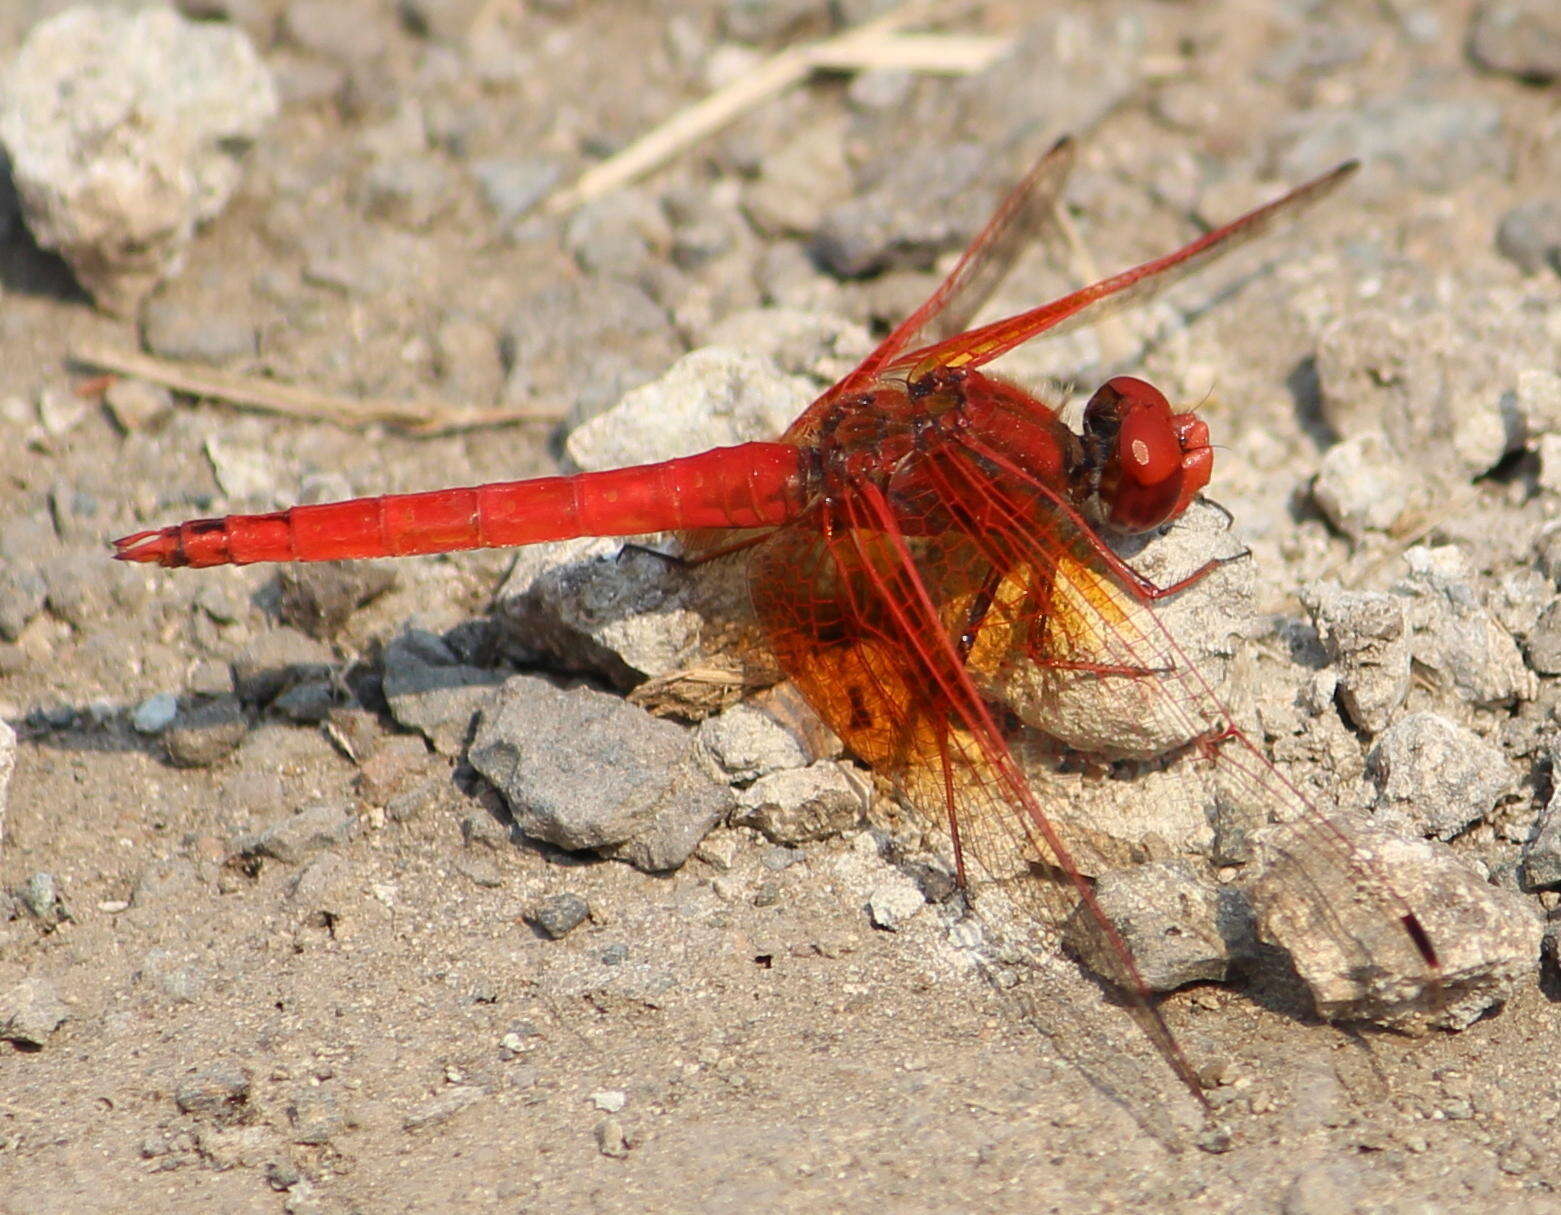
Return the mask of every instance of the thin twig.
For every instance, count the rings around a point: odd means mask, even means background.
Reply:
[[[256,376],[247,376],[179,363],[136,352],[112,350],[88,344],[75,348],[69,356],[73,362],[148,381],[189,395],[223,401],[230,405],[301,419],[331,422],[350,427],[380,424],[423,435],[450,433],[471,429],[528,422],[558,420],[564,413],[536,409],[475,411],[436,402],[410,403],[332,394]]]
[[[825,40],[785,49],[720,89],[673,116],[608,159],[586,171],[574,184],[553,194],[542,206],[547,214],[565,213],[643,176],[773,96],[799,82],[816,70],[851,71],[881,68],[959,74],[982,70],[1008,46],[1007,39],[979,36],[895,35],[899,28],[926,15],[929,5],[923,0],[900,5],[879,18]]]

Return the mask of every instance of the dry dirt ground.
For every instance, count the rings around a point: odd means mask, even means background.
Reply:
[[[990,204],[1018,149],[1072,129],[1086,149],[1069,197],[1083,247],[1102,271],[1128,265],[1351,155],[1366,163],[1347,195],[1274,244],[1266,271],[1207,293],[1157,331],[1125,320],[1129,366],[1205,409],[1220,446],[1214,489],[1254,552],[1271,649],[1309,653],[1301,589],[1324,578],[1377,589],[1400,577],[1411,544],[1460,548],[1481,598],[1533,654],[1544,650],[1553,568],[1544,530],[1561,505],[1553,436],[1529,419],[1482,454],[1437,427],[1509,406],[1516,374],[1554,372],[1561,322],[1555,219],[1561,170],[1555,24],[1513,35],[1502,3],[978,3],[939,29],[1012,37],[1008,57],[977,75],[823,74],[764,103],[644,182],[561,218],[525,213],[525,205],[782,46],[865,16],[870,4],[214,1],[186,7],[241,23],[278,79],[283,105],[227,210],[197,234],[185,269],[130,321],[103,315],[17,224],[0,247],[0,627],[0,714],[20,735],[0,846],[0,993],[67,1014],[39,1043],[0,1043],[0,1210],[572,1211],[1539,1210],[1561,1208],[1554,991],[1537,969],[1504,1009],[1461,1032],[1415,1039],[1321,1024],[1265,989],[1203,985],[1168,998],[1165,1012],[1195,1061],[1213,1066],[1231,1142],[1215,1152],[1189,1099],[1121,1013],[1069,963],[1033,970],[1010,990],[967,962],[937,907],[888,933],[870,923],[863,894],[888,868],[863,832],[780,850],[749,830],[718,829],[705,855],[666,875],[529,845],[505,829],[480,781],[387,716],[379,682],[384,646],[411,626],[446,634],[475,665],[498,665],[486,620],[511,555],[475,554],[396,563],[393,584],[321,643],[336,681],[334,731],[273,706],[251,678],[232,699],[232,661],[274,647],[284,607],[274,567],[175,574],[109,562],[109,537],[194,515],[272,508],[314,493],[395,491],[534,475],[558,468],[560,427],[597,413],[744,309],[778,302],[881,327],[915,301]],[[431,438],[264,416],[185,398],[120,415],[81,394],[66,352],[93,339],[350,395],[551,410],[552,420]],[[1501,748],[1511,778],[1497,814],[1461,830],[1453,845],[1506,881],[1550,792],[1553,678],[1487,704],[1421,678],[1415,694]],[[1310,485],[1357,410],[1402,411],[1401,509],[1365,520],[1324,519]],[[158,693],[237,705],[236,725],[177,739],[132,728],[134,712]],[[1104,339],[1035,344],[1027,374],[1092,378],[1114,358]],[[897,264],[852,281],[833,274],[874,219],[840,209],[873,197]],[[241,843],[298,809],[333,807],[325,832],[240,862]],[[591,918],[557,941],[531,927],[526,912],[564,892],[586,900]],[[57,4],[15,0],[0,9],[0,55],[7,57]],[[1321,697],[1340,765],[1358,772],[1367,746]],[[1073,270],[1009,286],[1018,305],[1049,297]],[[1357,379],[1338,368],[1375,333]]]

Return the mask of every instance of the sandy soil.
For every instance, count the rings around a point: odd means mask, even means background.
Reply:
[[[1166,1000],[1166,1015],[1196,1061],[1213,1066],[1229,1149],[1213,1152],[1194,1104],[1111,1001],[1070,962],[1013,967],[1009,990],[971,963],[944,909],[928,906],[893,933],[873,927],[863,895],[895,872],[863,831],[784,849],[745,829],[718,829],[704,854],[665,876],[528,844],[499,823],[496,800],[466,765],[391,720],[381,690],[384,647],[411,626],[447,635],[469,663],[516,670],[485,621],[512,556],[500,551],[395,563],[393,584],[320,642],[278,628],[287,609],[274,567],[172,574],[109,562],[109,537],[199,514],[269,509],[304,497],[430,488],[555,471],[562,431],[658,374],[741,309],[778,302],[883,329],[934,282],[929,266],[966,240],[1025,148],[1071,129],[1086,148],[1069,197],[1085,250],[1102,272],[1128,265],[1351,155],[1366,161],[1349,193],[1257,262],[1114,334],[1034,344],[1013,373],[1090,382],[1119,358],[1184,402],[1202,399],[1220,445],[1214,488],[1252,550],[1266,630],[1255,651],[1290,654],[1298,686],[1324,666],[1301,597],[1321,579],[1377,590],[1402,577],[1411,544],[1460,548],[1480,602],[1537,655],[1554,586],[1546,530],[1560,503],[1554,438],[1530,418],[1489,448],[1452,432],[1462,417],[1501,417],[1522,372],[1553,372],[1561,342],[1561,263],[1523,228],[1561,180],[1556,84],[1514,74],[1513,56],[1547,54],[1542,32],[1500,44],[1501,3],[977,4],[952,29],[1013,37],[1008,58],[976,75],[826,74],[769,101],[645,181],[563,218],[513,213],[775,49],[828,31],[820,4],[229,3],[188,5],[229,14],[251,32],[282,87],[282,114],[249,158],[241,190],[135,322],[102,315],[17,224],[0,247],[0,714],[20,735],[0,846],[0,996],[67,1015],[40,1043],[0,1043],[0,1210],[570,1211],[1541,1210],[1559,1208],[1555,989],[1537,971],[1505,1008],[1459,1033],[1412,1038],[1315,1022],[1277,980],[1190,988]],[[67,350],[92,339],[355,395],[549,411],[553,420],[432,438],[257,415],[184,398],[119,412],[80,394]],[[1508,885],[1550,791],[1556,681],[1484,700],[1421,669],[1410,704],[1443,712],[1502,750],[1509,788],[1453,847]],[[1372,410],[1401,436],[1402,512],[1357,526],[1324,518],[1310,490],[1328,452]],[[330,729],[274,706],[246,672],[316,660],[336,678]],[[876,222],[842,207],[866,196],[899,242],[884,272],[846,281],[821,269],[822,231],[842,261]],[[133,715],[158,693],[234,709],[178,739],[134,729]],[[1354,780],[1371,745],[1323,695],[1314,738]],[[325,806],[321,831],[257,860],[244,843],[300,809]],[[587,901],[590,919],[555,941],[526,920],[541,899],[566,892]],[[0,55],[62,4],[21,0],[0,11]],[[1053,295],[1076,271],[1039,269],[1004,295],[1018,307]]]

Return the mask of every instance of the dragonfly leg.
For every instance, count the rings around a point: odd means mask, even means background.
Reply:
[[[1129,593],[1142,602],[1154,602],[1174,595],[1190,587],[1224,566],[1251,557],[1251,550],[1244,548],[1238,553],[1210,559],[1186,576],[1167,586],[1161,586],[1139,573],[1116,553],[1105,540],[1092,532],[1086,532],[1086,541]]]
[[[944,794],[948,828],[951,840],[954,858],[956,887],[962,892],[968,891],[967,878],[957,812],[955,806],[952,766],[949,754],[946,730],[940,729],[937,734],[937,743],[944,786]]]

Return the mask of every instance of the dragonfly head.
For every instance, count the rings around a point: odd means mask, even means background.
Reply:
[[[1126,533],[1147,532],[1179,516],[1210,480],[1213,456],[1206,424],[1191,413],[1173,414],[1165,396],[1157,388],[1135,377],[1121,376],[1109,380],[1096,391],[1086,407],[1083,424],[1084,492],[1094,497],[1112,529]]]

